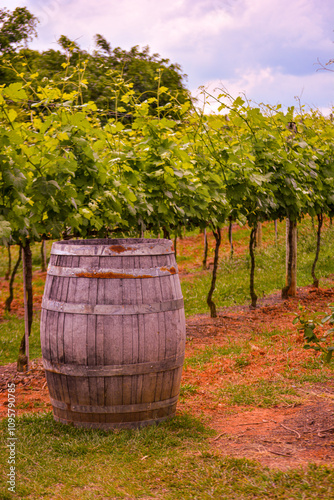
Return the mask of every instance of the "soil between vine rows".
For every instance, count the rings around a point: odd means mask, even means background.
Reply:
[[[314,359],[314,353],[302,350],[303,340],[292,324],[293,312],[297,310],[298,303],[320,310],[325,309],[327,304],[334,301],[334,288],[323,290],[306,287],[298,289],[298,297],[283,302],[277,294],[260,300],[258,309],[251,310],[248,305],[223,309],[215,320],[206,315],[200,315],[187,318],[186,362],[182,382],[182,386],[195,388],[191,393],[181,397],[177,409],[178,414],[186,412],[205,419],[208,425],[218,432],[211,442],[212,449],[224,455],[253,459],[266,466],[283,470],[307,465],[311,463],[331,465],[334,458],[334,404],[334,380],[329,377],[323,381],[298,383],[287,381],[296,391],[289,404],[283,399],[272,407],[262,407],[258,405],[227,404],[216,395],[230,384],[253,387],[260,379],[269,383],[286,382],[286,367],[297,376],[301,376],[308,371],[303,366]],[[15,363],[0,367],[0,419],[7,415],[6,402],[7,398],[6,387],[8,381],[15,381],[17,414],[51,411],[51,407],[42,363],[40,359],[32,361],[30,373],[17,374]],[[244,358],[248,362],[237,371],[234,357],[214,355],[217,349],[244,342],[249,348]],[[263,331],[272,334],[271,338],[275,343],[275,348],[262,346],[255,341],[263,335]],[[192,366],[190,361],[213,348],[211,359],[198,366]],[[289,349],[286,348],[287,339],[278,332],[289,330]]]

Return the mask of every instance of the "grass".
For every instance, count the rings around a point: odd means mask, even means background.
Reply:
[[[218,308],[244,304],[250,301],[249,284],[250,259],[247,251],[244,255],[236,256],[232,259],[225,257],[220,261],[216,287],[213,298]],[[281,233],[277,245],[272,243],[263,249],[256,249],[255,290],[259,298],[281,290],[285,284],[285,239]],[[208,313],[206,299],[211,281],[211,272],[204,273],[195,273],[190,277],[185,277],[181,282],[182,290],[185,301],[186,316]],[[298,261],[297,278],[298,286],[304,286],[310,284],[312,280],[310,271],[312,266],[316,247],[315,233],[312,228],[310,220],[305,220],[299,225],[298,242]],[[334,227],[324,229],[320,256],[316,270],[317,277],[323,278],[334,273]],[[326,286],[325,278],[320,281],[320,286]],[[239,232],[245,239],[246,229]]]
[[[308,352],[309,358],[304,358],[302,346],[296,342],[296,337],[287,329],[275,329],[271,331],[265,328],[254,332],[250,332],[240,338],[231,337],[220,338],[218,344],[195,347],[190,357],[186,358],[184,368],[185,389],[183,394],[186,398],[205,390],[214,403],[218,403],[225,408],[234,407],[253,407],[266,408],[299,404],[306,398],[304,392],[300,391],[305,383],[316,384],[325,384],[333,379],[334,364],[324,364],[320,357]],[[202,377],[203,385],[197,386]],[[195,389],[191,391],[193,385]]]
[[[312,466],[305,470],[297,469],[284,472],[272,471],[250,460],[223,457],[211,450],[209,440],[213,433],[199,420],[184,414],[160,425],[133,431],[107,432],[78,429],[55,423],[50,413],[20,417],[17,423],[18,440],[16,450],[16,494],[7,491],[6,484],[6,466],[1,469],[2,483],[0,494],[3,500],[16,498],[62,500],[69,498],[73,500],[107,499],[162,499],[166,500],[215,499],[306,499],[333,498],[334,470],[328,467]],[[7,428],[4,420],[0,437],[5,445]],[[6,456],[8,452],[5,446],[1,449],[2,463],[6,465]]]
[[[206,346],[204,350],[200,350],[191,357],[186,359],[184,365],[186,369],[189,366],[201,370],[205,369],[205,364],[212,363],[215,359],[223,357],[230,357],[234,355],[238,355],[242,353],[249,352],[249,344],[244,341],[240,343],[234,343],[227,346],[218,346],[214,345],[210,346]]]
[[[41,267],[41,248],[40,243],[32,243],[31,247],[32,255],[32,259],[33,271],[39,270]],[[0,276],[4,276],[7,270],[8,264],[8,251],[4,246],[0,246]],[[13,268],[19,254],[18,248],[17,244],[11,247],[12,263],[12,268]],[[46,248],[47,254],[49,257],[51,251],[52,241],[46,241]],[[22,281],[22,261],[15,281]]]
[[[260,380],[255,384],[237,384],[231,383],[222,389],[218,391],[218,395],[219,401],[227,405],[248,406],[255,406],[261,408],[267,408],[282,405],[290,405],[295,403],[298,398],[298,393],[289,383],[282,381]]]
[[[189,383],[184,383],[186,384],[182,384],[180,388],[180,397],[184,400],[186,396],[196,394],[198,390],[198,388],[196,385]]]
[[[18,318],[14,315],[8,315],[1,323],[0,350],[0,365],[7,364],[16,361],[19,347],[21,339],[24,334],[24,319]],[[41,357],[40,333],[39,330],[39,314],[35,314],[35,318],[33,322],[31,335],[29,342],[29,348],[30,358],[33,359]]]
[[[20,342],[24,334],[24,319],[13,313],[4,313],[1,323],[0,348],[0,365],[2,365],[16,361]],[[33,271],[35,274],[33,278],[33,290],[34,294],[42,295],[44,287],[44,279],[35,273],[41,269],[41,263],[40,244],[37,243],[32,246],[32,255]],[[34,316],[31,335],[29,344],[30,358],[33,359],[41,357],[41,352],[39,326],[39,313],[34,312]],[[15,277],[14,288],[14,299],[19,298],[22,302],[23,287],[22,262]],[[7,249],[0,246],[0,276],[3,277],[7,271],[8,261]],[[12,261],[12,269],[18,257],[18,246],[11,247]],[[8,295],[7,287],[3,287],[0,291],[0,302],[4,303]],[[48,256],[50,253],[52,242],[47,241],[46,244]]]
[[[313,363],[311,359],[309,366],[306,365],[308,372],[304,373],[300,373],[293,370],[286,369],[284,375],[287,380],[294,381],[301,384],[306,383],[314,383],[312,384],[320,383],[322,384],[333,380],[333,372],[334,368],[333,365],[326,366],[327,370],[326,373],[323,368],[324,366],[322,363],[320,367],[312,368]]]

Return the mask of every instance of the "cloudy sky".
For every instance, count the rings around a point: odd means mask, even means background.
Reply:
[[[298,98],[306,107],[319,108],[326,113],[334,103],[334,72],[323,71],[318,63],[324,64],[334,57],[334,0],[106,0],[6,0],[5,5],[10,11],[19,6],[26,6],[40,21],[38,28],[38,39],[29,46],[41,50],[57,47],[56,41],[62,34],[76,41],[82,48],[90,51],[94,50],[94,35],[98,33],[104,36],[112,46],[128,49],[135,45],[144,46],[149,45],[152,53],[157,53],[182,66],[182,71],[188,75],[186,85],[194,95],[198,94],[200,85],[213,92],[218,88],[224,88],[235,97],[244,92],[248,99],[258,103],[281,104],[285,107],[298,104]]]

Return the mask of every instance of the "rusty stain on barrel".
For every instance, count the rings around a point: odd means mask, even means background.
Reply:
[[[108,429],[127,427],[139,427],[161,421],[174,415],[180,388],[185,342],[185,321],[182,296],[175,259],[170,240],[134,239],[72,240],[54,243],[51,251],[50,272],[47,276],[42,306],[41,323],[41,340],[44,366],[55,420],[81,427]],[[71,268],[84,271],[76,274],[71,272]]]
[[[108,248],[111,250],[119,254],[124,252],[128,250],[130,250],[133,248],[129,247],[127,248],[122,245],[112,245]]]
[[[113,279],[133,279],[148,278],[152,278],[152,276],[150,275],[135,275],[123,273],[117,273],[109,272],[105,273],[93,272],[82,272],[75,275],[78,277],[92,278]]]

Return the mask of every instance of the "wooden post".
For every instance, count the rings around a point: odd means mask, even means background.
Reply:
[[[320,252],[321,238],[321,232],[323,224],[323,214],[321,213],[316,215],[318,219],[317,238],[317,242],[315,258],[313,263],[311,272],[313,280],[313,286],[317,288],[319,287],[319,279],[316,277],[315,272],[316,266],[319,256]]]
[[[23,249],[22,253],[23,273],[23,280],[24,302],[24,315],[25,337],[25,345],[26,365],[26,369],[28,372],[29,368],[29,320],[28,305],[27,294],[26,271],[26,259],[25,252]]]
[[[11,272],[12,263],[11,250],[11,246],[9,243],[7,247],[8,257],[8,267],[5,276],[5,280],[8,280],[10,278]]]
[[[285,296],[297,296],[297,222],[292,221],[287,218],[286,221],[286,288]]]
[[[47,264],[46,247],[45,240],[43,239],[41,243],[41,270],[42,272],[46,272],[47,270]]]
[[[262,224],[260,221],[257,226],[256,233],[255,245],[257,248],[261,248],[262,246]]]

